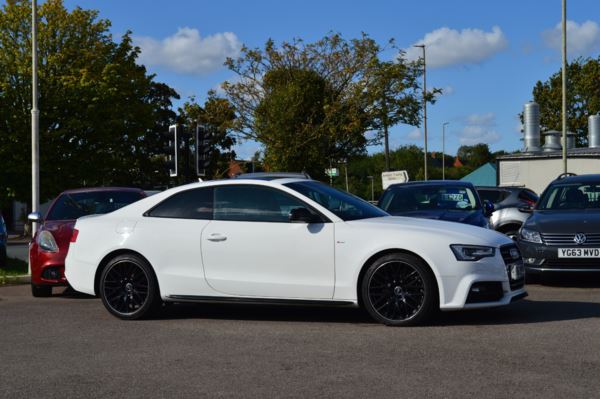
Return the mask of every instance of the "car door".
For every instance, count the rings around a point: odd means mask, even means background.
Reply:
[[[297,198],[276,188],[255,184],[234,184],[214,186],[214,210],[213,219],[203,231],[201,242],[202,257],[207,282],[216,290],[228,295],[284,298],[329,299],[333,297],[334,283],[334,225],[328,221],[321,223],[290,223],[288,217],[291,209],[302,207],[311,208]]]

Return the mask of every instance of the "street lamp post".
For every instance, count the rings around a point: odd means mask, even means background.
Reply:
[[[418,47],[422,48],[423,56],[422,55],[423,61],[423,114],[424,136],[424,180],[427,181],[428,179],[428,164],[427,160],[428,144],[427,120],[426,93],[426,58],[425,43],[420,45],[414,45],[414,47]]]
[[[367,178],[371,180],[371,195],[372,193],[371,199],[372,197],[371,201],[374,202],[374,180],[373,176],[367,176]]]
[[[39,198],[39,120],[38,97],[38,81],[37,70],[38,66],[37,47],[37,1],[33,0],[32,5],[32,92],[31,126],[32,138],[31,154],[32,158],[32,197],[31,212],[38,212],[40,199]],[[37,228],[36,223],[32,223],[31,230],[32,238],[35,233]]]
[[[443,125],[442,144],[442,180],[445,180],[445,127],[450,123],[448,122],[444,122]]]
[[[566,40],[567,36],[566,23],[566,0],[562,0],[562,146],[563,172],[567,174],[567,148],[566,144],[567,124],[567,99],[566,95],[567,85],[567,44]]]

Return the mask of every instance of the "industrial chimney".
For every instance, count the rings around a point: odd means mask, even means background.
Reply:
[[[589,116],[588,121],[588,144],[590,148],[600,148],[600,114],[599,114]]]
[[[539,105],[534,102],[529,102],[524,105],[524,152],[535,153],[541,151],[540,144],[540,122]]]

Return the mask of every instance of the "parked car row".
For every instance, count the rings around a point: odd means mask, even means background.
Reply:
[[[8,236],[6,225],[2,215],[0,213],[0,268],[5,266],[6,265],[7,255],[7,248],[6,248]]]
[[[452,181],[413,182],[389,186],[378,201],[379,208],[352,195],[312,180],[307,175],[278,173],[243,176],[230,180],[204,182],[178,187],[147,197],[143,190],[126,188],[81,189],[64,192],[53,202],[45,218],[34,214],[29,218],[41,225],[30,247],[33,296],[48,296],[53,286],[69,284],[78,291],[99,296],[110,313],[122,319],[146,318],[162,302],[220,302],[318,304],[364,307],[374,319],[388,325],[415,325],[430,319],[436,311],[501,306],[525,297],[525,272],[600,270],[600,229],[600,175],[560,177],[547,188],[540,200],[530,189],[513,187],[473,187],[471,183]]]

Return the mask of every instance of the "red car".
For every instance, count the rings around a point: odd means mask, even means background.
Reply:
[[[62,193],[54,200],[43,219],[40,214],[34,213],[29,216],[29,220],[38,223],[38,229],[29,246],[29,256],[31,268],[31,288],[33,297],[44,297],[52,295],[52,286],[67,286],[67,281],[64,275],[64,263],[73,233],[73,228],[77,218],[87,215],[108,213],[146,197],[144,190],[133,188],[103,188],[88,188],[69,190]]]

